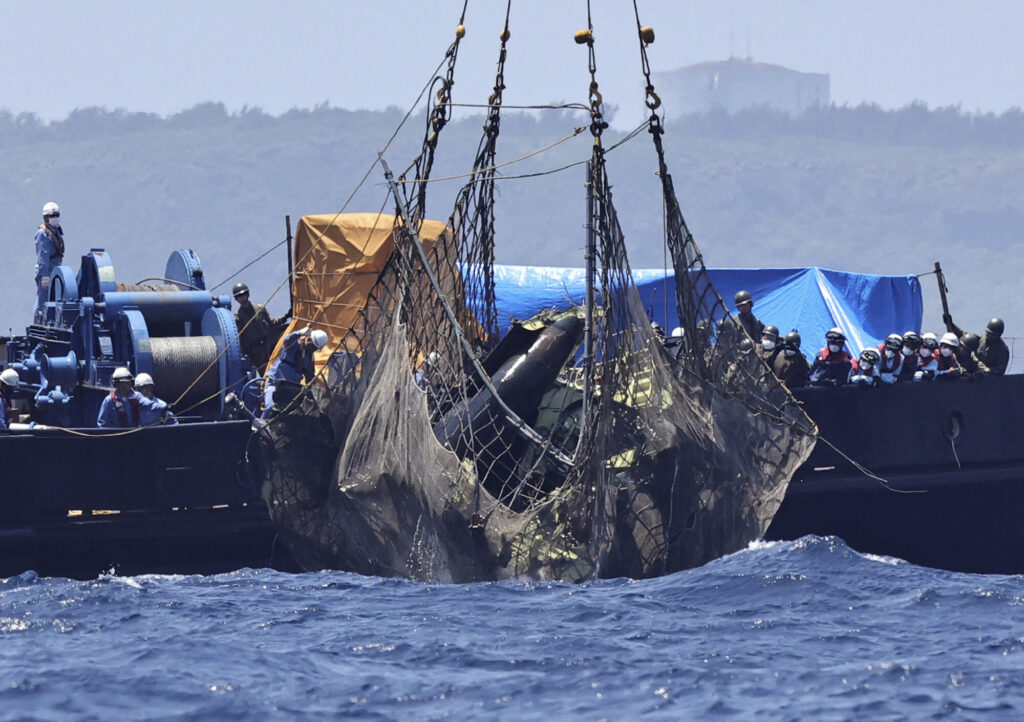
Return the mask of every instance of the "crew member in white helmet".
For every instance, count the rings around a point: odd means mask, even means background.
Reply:
[[[13,390],[17,388],[20,382],[19,376],[13,368],[8,368],[0,373],[0,430],[7,430],[10,422],[15,420],[12,414],[12,409],[10,401],[10,395]]]
[[[34,323],[39,323],[43,321],[45,305],[48,299],[48,292],[52,271],[63,263],[65,247],[60,218],[60,209],[56,202],[48,201],[42,208],[43,223],[38,227],[34,240],[36,256],[35,277],[37,296],[33,314]]]
[[[289,381],[294,383],[311,382],[314,376],[314,353],[328,344],[328,337],[325,331],[308,327],[286,335],[282,343],[280,352],[268,369],[264,381],[264,406],[261,418],[271,418],[273,407],[273,395],[278,381]]]
[[[97,426],[103,428],[130,428],[142,426],[142,415],[144,410],[148,413],[154,410],[157,405],[155,401],[144,396],[132,388],[133,378],[131,372],[125,367],[116,368],[111,377],[111,382],[114,388],[104,399],[100,407],[97,419]]]
[[[140,426],[151,426],[159,424],[173,425],[178,423],[166,402],[155,396],[155,386],[153,378],[150,374],[143,372],[136,376],[134,382],[135,389],[153,404],[140,407]]]

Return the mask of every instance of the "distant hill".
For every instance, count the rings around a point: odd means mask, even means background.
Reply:
[[[938,259],[946,271],[954,317],[962,327],[980,330],[993,313],[1006,318],[1008,335],[1024,337],[1024,307],[1018,294],[1024,267],[1018,236],[1024,220],[1024,113],[981,116],[915,105],[888,113],[874,106],[821,108],[794,119],[768,110],[690,116],[666,125],[669,161],[685,216],[711,266],[779,267],[812,265],[877,273],[926,273]],[[31,240],[43,201],[57,200],[62,206],[70,259],[93,246],[110,250],[119,281],[133,282],[162,274],[170,250],[186,245],[200,253],[210,283],[234,282],[237,270],[285,238],[284,217],[340,210],[403,117],[401,111],[350,111],[327,107],[270,117],[255,109],[229,115],[220,104],[203,104],[168,118],[84,108],[60,122],[45,125],[30,115],[0,114],[0,229],[10,281],[0,304],[4,330],[25,325],[33,300]],[[528,160],[502,167],[498,210],[499,262],[580,266],[584,218],[582,166],[528,180],[514,176],[544,172],[587,159],[591,137],[587,131]],[[628,238],[633,267],[660,267],[664,259],[655,155],[644,131],[608,154],[616,204]],[[503,119],[499,148],[502,162],[528,155],[570,134],[587,119],[564,111],[539,117],[509,112]],[[434,178],[464,173],[476,151],[482,116],[455,119],[442,133]],[[283,248],[241,273],[258,297],[268,296],[286,274]],[[411,119],[384,155],[398,174],[420,149],[423,115]],[[377,168],[349,204],[348,210],[393,210]],[[446,218],[459,181],[432,185],[429,215]],[[927,328],[938,330],[940,321],[933,276],[924,277]],[[288,305],[283,294],[270,303],[276,312]],[[609,147],[624,135],[608,132]]]

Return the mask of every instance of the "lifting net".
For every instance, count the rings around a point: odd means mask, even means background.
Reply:
[[[671,348],[653,329],[634,286],[605,168],[600,99],[595,79],[591,85],[593,154],[589,168],[593,305],[555,310],[515,326],[499,340],[494,295],[494,157],[499,128],[507,18],[494,92],[472,175],[458,196],[445,232],[432,244],[420,244],[426,183],[451,86],[452,48],[448,75],[442,84],[411,183],[392,184],[396,204],[391,249],[356,319],[342,332],[332,333],[332,355],[318,382],[306,387],[262,433],[267,440],[265,493],[278,533],[304,569],[334,568],[429,581],[472,581],[522,576],[577,581],[599,576],[653,576],[695,566],[744,547],[766,531],[793,473],[812,450],[817,430],[754,350],[754,343],[731,317],[714,289],[678,207],[664,159],[656,116],[652,124],[665,196],[669,245],[677,281],[677,308],[686,334]]]

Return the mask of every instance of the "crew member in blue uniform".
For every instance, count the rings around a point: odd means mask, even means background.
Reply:
[[[142,412],[143,408],[152,408],[154,403],[132,388],[132,375],[126,367],[118,367],[113,373],[111,378],[114,388],[102,402],[97,419],[97,426],[103,428],[132,428],[141,426]]]
[[[135,389],[145,397],[151,404],[140,406],[140,425],[146,427],[160,424],[173,425],[178,423],[166,402],[155,396],[155,386],[153,378],[148,374],[143,372],[137,375],[134,382]]]
[[[306,328],[288,334],[283,341],[280,352],[268,369],[264,379],[264,407],[261,418],[270,419],[273,412],[273,395],[278,381],[289,381],[295,383],[312,381],[314,374],[314,353],[325,346],[329,338],[324,330]]]
[[[7,430],[10,423],[14,421],[10,399],[11,392],[18,387],[20,380],[18,374],[14,369],[9,368],[0,373],[0,430]]]
[[[38,228],[34,239],[36,256],[35,277],[37,296],[33,314],[34,322],[38,323],[43,320],[45,305],[48,299],[48,292],[52,271],[62,264],[65,251],[63,232],[61,227],[59,206],[51,200],[42,206],[43,222]]]
[[[826,333],[826,345],[817,355],[812,365],[809,380],[810,386],[836,387],[846,384],[849,378],[852,367],[852,357],[843,347],[847,339],[840,328],[834,327]]]

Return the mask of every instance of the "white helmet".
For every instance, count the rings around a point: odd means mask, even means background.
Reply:
[[[42,214],[44,218],[54,216],[60,216],[60,209],[57,203],[50,201],[44,204],[42,208]]]
[[[131,382],[133,377],[130,371],[125,367],[117,367],[114,371],[111,377],[112,381],[116,382],[119,381],[127,381]]]
[[[11,387],[17,387],[21,381],[17,372],[11,368],[7,368],[2,372],[0,372],[0,382]]]
[[[959,347],[959,339],[955,334],[951,333],[944,333],[940,340],[940,345],[946,345],[955,348]]]
[[[154,382],[152,378],[148,373],[142,372],[135,377],[134,384],[136,387],[153,386]]]
[[[684,336],[685,332],[683,328],[678,326],[673,329],[671,333],[671,337],[676,338]]]
[[[315,348],[320,349],[324,347],[328,342],[328,336],[326,332],[319,329],[310,331],[310,337]]]

